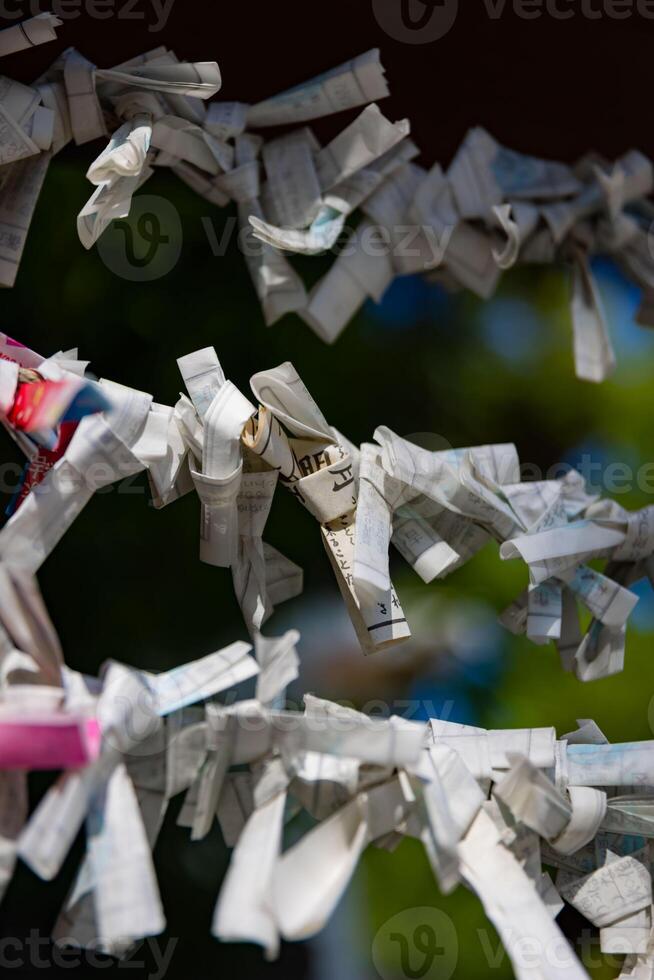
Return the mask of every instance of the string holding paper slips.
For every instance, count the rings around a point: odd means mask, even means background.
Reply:
[[[95,190],[77,217],[79,240],[89,249],[114,219],[128,217],[132,197],[159,167],[167,167],[215,208],[236,203],[245,258],[268,326],[287,313],[297,313],[325,342],[333,343],[368,298],[379,302],[396,276],[420,273],[452,290],[466,289],[487,301],[494,294],[503,272],[519,263],[569,266],[576,374],[597,383],[610,375],[615,359],[600,296],[589,263],[593,254],[612,255],[630,279],[646,290],[638,322],[653,325],[654,257],[650,233],[654,209],[648,197],[653,185],[652,162],[633,149],[613,164],[591,152],[574,166],[535,158],[503,147],[480,127],[470,130],[446,172],[437,164],[427,170],[414,161],[420,151],[410,139],[410,121],[390,122],[376,104],[390,93],[377,50],[372,50],[309,81],[256,104],[210,101],[222,84],[216,62],[184,63],[162,46],[110,69],[98,68],[73,49],[66,50],[32,86],[0,78],[0,285],[13,286],[33,214],[51,158],[73,140],[77,145],[111,137],[86,174]],[[58,18],[45,14],[0,33],[0,56],[53,39]],[[332,267],[309,291],[287,257],[293,253],[311,255],[334,251]],[[325,116],[366,107],[325,147],[308,124]],[[282,136],[268,135],[278,126],[293,127]]]
[[[204,838],[216,820],[232,856],[213,914],[211,932],[218,940],[258,943],[269,960],[277,956],[281,940],[305,940],[327,924],[368,845],[392,851],[405,836],[421,842],[442,893],[464,884],[477,895],[506,947],[517,977],[588,977],[555,921],[567,903],[598,928],[602,952],[627,954],[622,977],[646,975],[653,970],[651,849],[654,832],[654,741],[611,745],[592,720],[558,740],[554,728],[489,730],[433,719],[423,724],[396,717],[376,718],[308,694],[302,711],[283,710],[286,687],[295,676],[297,631],[255,647],[240,642],[158,675],[110,660],[95,679],[68,668],[33,577],[1,565],[0,574],[0,898],[19,859],[46,882],[57,876],[82,825],[87,833],[84,858],[52,932],[55,943],[127,957],[141,939],[163,933],[166,923],[152,856],[171,799],[185,793],[177,824],[190,830],[193,841]],[[27,771],[64,769],[30,814],[27,799]],[[301,812],[312,818],[309,829],[289,843],[286,828]],[[230,689],[234,695],[227,705],[219,696]],[[243,688],[257,678],[253,697]],[[522,951],[529,941],[528,965]]]
[[[0,560],[9,567],[34,575],[96,491],[145,470],[157,509],[195,490],[201,506],[200,559],[210,565],[231,569],[235,592],[249,633],[256,641],[276,605],[302,593],[302,569],[263,540],[277,485],[284,486],[313,517],[362,650],[368,655],[408,639],[411,631],[389,573],[389,552],[392,545],[426,584],[445,578],[494,541],[501,560],[521,560],[528,571],[528,586],[499,617],[504,626],[538,644],[555,642],[564,668],[586,682],[623,670],[627,621],[638,600],[630,585],[654,575],[654,506],[630,513],[616,502],[588,492],[582,475],[572,469],[557,479],[522,481],[518,454],[512,443],[429,452],[380,425],[372,442],[357,447],[328,422],[290,362],[251,377],[252,402],[226,376],[212,347],[181,357],[178,362],[187,391],[173,407],[156,403],[151,395],[105,379],[93,381],[76,351],[60,352],[47,359],[0,334],[0,421],[28,458],[21,484],[10,505],[11,517],[0,532]],[[591,614],[589,626],[581,632],[579,610]],[[597,560],[607,561],[602,572],[593,567]]]

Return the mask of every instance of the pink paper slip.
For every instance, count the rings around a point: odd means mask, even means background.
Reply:
[[[78,768],[96,760],[100,746],[100,731],[96,719],[69,718],[65,716],[52,714],[39,719],[27,720],[16,717],[0,719],[0,769],[44,770]]]

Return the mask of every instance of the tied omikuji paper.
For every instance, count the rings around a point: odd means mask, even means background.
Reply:
[[[421,724],[398,717],[376,718],[309,694],[300,711],[279,707],[297,671],[296,630],[274,639],[255,638],[254,648],[242,641],[158,675],[109,660],[96,679],[68,668],[32,575],[0,565],[2,668],[0,683],[0,894],[4,892],[19,859],[46,882],[57,875],[81,827],[87,831],[83,861],[52,932],[56,943],[127,957],[137,941],[162,933],[166,926],[152,855],[170,801],[185,794],[177,822],[201,841],[217,821],[232,857],[218,896],[210,930],[218,940],[259,944],[269,960],[277,956],[281,940],[307,939],[325,927],[368,845],[392,851],[405,836],[422,842],[439,890],[447,894],[462,883],[477,895],[506,948],[518,978],[588,977],[555,921],[567,903],[598,929],[602,952],[626,955],[621,977],[646,977],[653,967],[651,841],[654,836],[654,742],[610,744],[594,722],[581,719],[576,730],[557,738],[554,728],[490,730],[433,719]],[[64,769],[31,813],[27,802],[27,770]],[[17,726],[25,733],[47,733],[14,757],[10,755]],[[302,811],[312,818],[309,829],[289,843],[287,825]]]
[[[215,208],[236,207],[240,242],[267,325],[295,312],[324,342],[333,343],[368,298],[378,303],[396,276],[419,273],[451,290],[467,289],[486,301],[494,294],[503,272],[518,264],[559,264],[569,268],[576,375],[600,383],[616,366],[608,326],[589,260],[596,254],[611,255],[629,277],[646,291],[637,320],[651,327],[654,266],[651,233],[654,209],[648,198],[654,183],[651,161],[634,149],[612,163],[591,152],[574,166],[524,155],[503,146],[481,127],[471,129],[448,168],[425,168],[414,162],[420,150],[410,139],[410,121],[390,122],[376,104],[390,93],[376,48],[304,83],[255,104],[212,100],[222,85],[216,62],[185,63],[161,46],[109,69],[97,67],[74,49],[66,49],[40,78],[28,86],[0,75],[0,285],[14,285],[31,221],[51,159],[70,142],[81,145],[103,139],[105,147],[90,165],[86,176],[95,189],[76,220],[83,247],[91,248],[113,220],[128,217],[133,196],[160,167],[167,167]],[[0,32],[0,56],[53,40],[60,23],[52,14],[43,14]],[[313,255],[328,252],[335,256],[329,269],[310,290],[288,258],[293,254]],[[323,117],[354,110],[359,112],[326,146],[321,144],[310,124]]]
[[[75,349],[44,358],[3,334],[0,338],[0,421],[27,457],[22,479],[9,506],[9,519],[0,532],[0,562],[33,576],[96,491],[146,472],[154,506],[159,509],[192,492],[199,498],[201,561],[231,571],[235,593],[250,637],[257,638],[275,606],[302,593],[303,573],[294,560],[263,540],[278,485],[316,519],[316,547],[323,546],[362,650],[368,654],[394,646],[411,637],[410,625],[390,576],[390,552],[394,548],[425,584],[444,579],[494,541],[499,561],[520,561],[525,569],[525,588],[499,616],[504,627],[539,644],[555,643],[564,669],[584,682],[616,674],[623,669],[628,619],[639,599],[630,586],[642,579],[654,580],[654,506],[631,512],[613,500],[589,491],[581,474],[570,468],[559,478],[523,481],[516,446],[503,444],[429,451],[379,425],[371,442],[358,446],[329,424],[290,361],[252,376],[248,397],[225,374],[214,348],[205,348],[179,358],[178,365],[186,391],[173,407],[155,402],[153,395],[107,380],[90,378]]]

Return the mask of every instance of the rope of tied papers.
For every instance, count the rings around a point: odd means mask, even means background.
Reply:
[[[216,62],[184,63],[162,47],[108,70],[97,68],[74,49],[66,50],[32,87],[0,77],[0,285],[13,286],[29,226],[51,158],[72,140],[78,145],[114,134],[86,175],[97,188],[78,216],[79,238],[90,249],[112,220],[128,216],[132,196],[159,167],[167,167],[215,207],[237,203],[246,259],[267,325],[294,311],[326,342],[333,342],[369,297],[378,302],[396,276],[420,272],[454,290],[464,288],[487,300],[494,294],[502,272],[517,263],[568,263],[572,268],[571,306],[577,376],[600,382],[612,372],[615,360],[600,297],[588,261],[593,254],[609,254],[646,293],[637,320],[654,326],[654,252],[650,238],[654,207],[647,199],[654,182],[651,162],[634,149],[612,165],[591,153],[574,166],[530,157],[502,147],[482,128],[471,129],[445,174],[437,163],[428,171],[414,162],[419,150],[409,138],[409,121],[387,121],[375,103],[390,93],[376,49],[299,86],[252,106],[236,102],[203,103],[219,91],[222,79]],[[0,32],[0,56],[54,39],[58,19],[48,13]],[[309,292],[284,253],[316,254],[336,248],[338,254],[328,272]],[[362,113],[324,148],[306,122],[366,104]],[[253,131],[282,125],[297,127],[281,137],[265,140]],[[362,220],[339,255],[349,218],[357,211]]]
[[[616,671],[622,660],[625,619],[636,598],[624,585],[646,570],[654,545],[651,508],[634,515],[587,494],[576,472],[558,480],[520,483],[516,450],[508,445],[429,453],[381,427],[360,451],[328,424],[290,363],[258,374],[250,380],[258,409],[226,379],[212,347],[178,359],[188,394],[168,408],[143,392],[87,377],[75,350],[46,359],[0,334],[0,418],[29,459],[0,541],[0,883],[8,884],[18,856],[46,881],[56,876],[82,824],[86,827],[86,856],[53,931],[56,942],[127,956],[134,942],[166,928],[151,856],[170,799],[186,793],[178,821],[196,841],[205,837],[216,818],[233,853],[211,925],[217,939],[258,943],[273,958],[281,939],[303,939],[322,929],[368,844],[392,850],[405,835],[421,840],[443,892],[462,882],[476,892],[506,945],[518,977],[531,977],[520,951],[528,939],[543,978],[586,976],[554,921],[566,901],[600,929],[602,950],[629,954],[625,977],[654,969],[649,841],[654,832],[654,742],[610,745],[591,720],[558,742],[553,728],[490,731],[433,719],[426,725],[399,718],[377,719],[307,694],[303,711],[284,711],[286,687],[298,676],[297,631],[269,638],[260,631],[274,604],[301,591],[302,570],[261,540],[276,485],[281,481],[315,517],[359,639],[366,653],[396,643],[410,634],[388,574],[388,546],[392,541],[427,582],[456,568],[494,536],[503,558],[523,557],[533,584],[503,618],[539,642],[556,635],[565,662],[584,679]],[[145,469],[157,508],[196,488],[202,502],[201,559],[232,569],[236,593],[255,648],[242,641],[159,675],[109,661],[95,679],[68,668],[33,575],[96,490]],[[27,770],[64,769],[30,816],[27,804]],[[284,848],[284,827],[303,810],[318,822],[296,843]],[[572,626],[577,599],[590,608],[596,618],[583,640]],[[220,702],[215,696],[255,678],[254,696]],[[584,558],[609,557],[612,578],[584,566]],[[555,882],[541,867],[557,868]]]
[[[0,532],[0,562],[33,576],[96,491],[146,470],[157,509],[194,490],[201,500],[200,559],[211,565],[231,569],[235,591],[249,634],[257,636],[276,605],[302,592],[302,569],[262,539],[278,483],[287,488],[318,522],[319,532],[362,650],[368,654],[400,643],[412,634],[389,575],[389,551],[392,544],[425,583],[446,577],[495,539],[502,560],[521,559],[528,568],[530,585],[499,617],[507,628],[540,644],[555,641],[564,667],[586,681],[615,674],[623,668],[627,620],[638,598],[627,586],[654,573],[654,505],[630,513],[615,502],[587,492],[582,475],[571,469],[558,479],[521,482],[517,450],[510,444],[431,452],[414,445],[381,425],[374,433],[375,442],[357,447],[328,423],[290,362],[251,377],[256,406],[226,377],[212,347],[182,357],[177,361],[187,390],[173,407],[155,403],[151,395],[107,380],[92,381],[75,350],[45,358],[0,333],[0,420],[29,459],[9,509],[12,515]],[[593,614],[586,632],[581,634],[578,606]],[[603,573],[587,564],[594,559],[607,559]]]

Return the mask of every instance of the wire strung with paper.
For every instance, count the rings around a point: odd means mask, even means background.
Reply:
[[[409,138],[409,121],[389,122],[375,103],[390,94],[377,50],[372,50],[312,80],[255,105],[216,101],[203,104],[221,89],[220,70],[215,62],[186,64],[162,47],[110,69],[99,69],[73,49],[67,49],[32,87],[0,77],[0,285],[13,286],[38,198],[51,158],[72,140],[78,145],[113,135],[86,175],[96,189],[77,217],[82,245],[89,249],[113,220],[128,216],[132,196],[159,167],[167,167],[215,207],[237,204],[246,261],[268,326],[287,313],[297,313],[325,342],[333,342],[368,298],[379,302],[396,276],[420,273],[452,290],[464,288],[487,300],[493,295],[503,272],[517,263],[564,264],[571,268],[571,305],[576,373],[582,379],[600,382],[612,372],[615,361],[602,303],[588,260],[595,254],[611,254],[631,279],[646,290],[638,322],[653,325],[654,257],[650,232],[654,219],[654,206],[646,199],[653,186],[652,163],[634,149],[613,164],[591,153],[573,167],[524,155],[503,147],[481,128],[471,129],[445,174],[437,163],[428,171],[414,162],[419,150]],[[53,39],[58,18],[45,14],[0,33],[0,56]],[[329,270],[309,292],[287,257],[291,253],[312,255],[332,250],[336,256]],[[360,106],[367,107],[325,147],[305,123]],[[265,139],[256,131],[282,126],[295,128],[281,137]]]
[[[4,892],[19,858],[46,882],[57,876],[80,829],[85,827],[86,849],[79,871],[53,929],[54,942],[128,958],[136,942],[163,932],[166,926],[152,855],[171,799],[186,794],[176,822],[201,841],[217,821],[232,855],[210,926],[217,940],[258,943],[269,960],[278,954],[280,940],[305,940],[325,927],[368,844],[391,851],[406,836],[421,840],[440,889],[447,894],[462,883],[477,895],[505,945],[519,980],[588,977],[555,921],[567,902],[599,930],[602,952],[627,955],[620,978],[647,978],[653,971],[651,841],[654,836],[654,741],[611,745],[591,720],[558,741],[554,728],[488,730],[432,719],[426,725],[397,717],[376,718],[308,694],[302,711],[283,710],[285,688],[297,675],[296,630],[273,640],[255,639],[255,657],[242,641],[159,675],[109,660],[97,679],[69,669],[32,575],[0,565],[0,897]],[[27,770],[63,770],[30,815],[27,797]],[[287,842],[289,823],[304,811],[316,822],[299,840]],[[221,701],[219,695],[240,690],[244,696]],[[253,697],[243,687],[256,678]]]
[[[231,569],[235,593],[249,634],[256,638],[276,605],[303,592],[302,569],[262,539],[278,483],[312,514],[362,650],[367,654],[401,643],[412,634],[388,571],[391,544],[426,584],[446,577],[495,540],[501,560],[522,560],[529,572],[529,585],[499,617],[504,626],[540,645],[554,640],[564,667],[584,682],[614,674],[623,669],[627,620],[639,598],[628,586],[654,574],[654,506],[630,513],[614,501],[588,493],[582,476],[572,469],[559,479],[521,481],[518,451],[510,444],[430,452],[379,426],[373,442],[357,447],[328,423],[290,362],[251,377],[255,405],[225,375],[212,347],[182,357],[177,361],[187,390],[172,407],[156,403],[151,395],[107,380],[93,381],[73,350],[46,359],[0,333],[0,421],[28,458],[20,485],[9,507],[11,516],[0,532],[0,562],[34,575],[96,491],[146,471],[155,507],[160,508],[195,490],[201,502],[200,559],[212,566]],[[586,632],[581,631],[579,608],[592,615]],[[603,572],[589,565],[589,561],[607,560]]]

